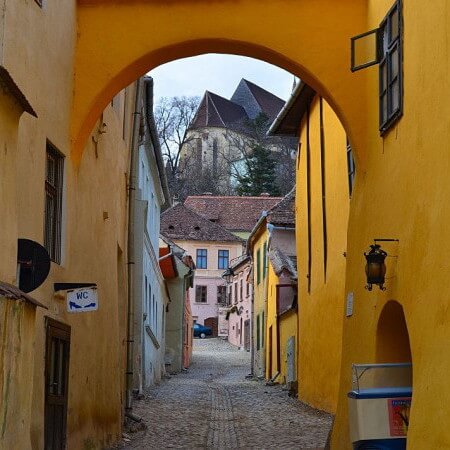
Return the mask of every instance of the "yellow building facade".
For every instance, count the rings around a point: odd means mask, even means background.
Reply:
[[[402,115],[380,132],[380,76],[376,66],[354,73],[350,71],[350,38],[380,26],[394,3],[390,0],[315,0],[258,1],[254,0],[203,2],[183,0],[169,2],[105,0],[47,1],[41,10],[37,2],[5,1],[6,13],[1,16],[2,40],[0,64],[6,68],[38,116],[37,120],[25,115],[19,120],[21,108],[8,94],[2,93],[2,148],[0,169],[8,181],[0,188],[8,213],[1,217],[6,240],[0,268],[3,280],[14,281],[16,269],[16,248],[14,242],[18,236],[42,239],[42,190],[38,192],[37,177],[41,187],[45,157],[28,149],[45,148],[46,137],[67,157],[67,174],[68,202],[75,207],[68,215],[67,249],[73,249],[73,259],[62,267],[55,267],[47,286],[40,289],[36,296],[46,301],[54,315],[58,314],[49,283],[65,278],[66,272],[78,278],[97,276],[108,289],[118,280],[104,277],[105,271],[117,274],[118,249],[105,244],[102,251],[106,262],[75,237],[87,238],[107,224],[93,220],[92,210],[103,210],[111,191],[104,197],[105,176],[100,176],[110,163],[116,170],[123,153],[110,151],[94,165],[95,155],[81,158],[99,117],[114,95],[148,70],[164,62],[208,52],[234,53],[263,59],[295,73],[327,101],[341,121],[355,153],[358,172],[350,204],[344,291],[340,298],[342,312],[349,293],[353,295],[353,315],[343,319],[341,370],[330,382],[339,383],[337,409],[331,447],[338,450],[350,448],[348,429],[347,393],[351,386],[351,363],[405,358],[408,349],[396,345],[390,355],[385,351],[395,323],[404,323],[401,342],[410,345],[414,373],[413,400],[408,438],[408,449],[437,449],[450,447],[450,432],[446,426],[450,391],[448,384],[450,357],[445,347],[450,337],[447,301],[449,286],[446,254],[450,251],[446,237],[450,213],[447,202],[450,192],[448,180],[449,102],[444,101],[450,93],[448,77],[449,14],[446,0],[436,0],[430,8],[418,0],[402,1]],[[74,413],[70,420],[74,448],[82,448],[81,434],[89,436],[93,426],[91,420],[83,420],[103,410],[105,430],[92,431],[97,437],[116,433],[116,419],[109,416],[111,398],[120,401],[106,389],[95,401],[78,396],[73,404],[89,415]],[[366,291],[363,253],[376,238],[398,239],[383,247],[393,257],[386,260],[389,276],[385,291]],[[108,329],[108,338],[103,341],[101,367],[111,370],[111,347],[117,340]],[[102,186],[94,199],[90,198],[84,179],[91,177]],[[34,166],[31,176],[17,176],[13,169],[25,162]],[[111,301],[108,319],[118,317],[113,306],[116,294],[107,290],[104,297]],[[33,418],[36,440],[42,418],[38,412]],[[93,273],[85,263],[86,255],[97,258]],[[43,329],[37,325],[36,345],[42,347]],[[158,23],[158,32],[149,33],[149,23]],[[93,365],[91,350],[82,366]],[[88,378],[88,387],[103,380]],[[104,239],[112,239],[113,231],[108,229]],[[20,203],[30,205],[30,209],[16,208]],[[37,398],[34,404],[42,408],[42,398]],[[37,371],[35,383],[43,377]],[[17,169],[23,175],[26,165]],[[328,304],[322,315],[329,315]],[[108,409],[103,408],[108,397]]]
[[[265,363],[266,333],[267,303],[267,289],[268,285],[267,268],[267,250],[268,232],[265,223],[265,219],[263,216],[253,230],[248,240],[248,251],[252,258],[253,282],[253,305],[252,336],[252,372],[254,376],[261,377],[265,377]]]

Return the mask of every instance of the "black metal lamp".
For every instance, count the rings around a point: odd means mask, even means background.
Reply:
[[[229,268],[224,271],[221,277],[228,283],[232,283],[233,281],[234,272],[233,271],[231,268]]]
[[[379,244],[370,245],[371,249],[368,253],[364,253],[367,263],[366,261],[365,273],[366,271],[367,282],[366,289],[371,291],[374,284],[379,286],[380,290],[387,290],[384,286],[386,270],[386,266],[384,261],[387,255],[385,251],[381,249]]]

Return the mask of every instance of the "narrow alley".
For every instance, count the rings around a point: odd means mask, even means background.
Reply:
[[[132,449],[180,448],[193,449],[207,448],[284,449],[320,449],[324,447],[331,424],[331,416],[308,407],[297,400],[289,397],[280,385],[268,386],[264,382],[244,379],[250,370],[250,354],[236,349],[228,343],[219,339],[194,340],[194,351],[192,367],[187,371],[173,376],[150,390],[142,400],[135,402],[134,413],[142,417],[148,426],[147,430],[130,434],[131,442],[125,443],[119,448]]]

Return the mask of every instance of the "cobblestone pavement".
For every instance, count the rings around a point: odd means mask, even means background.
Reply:
[[[250,353],[238,350],[226,342],[218,339],[205,340],[195,340],[193,362],[188,371],[173,376],[148,392],[143,400],[135,401],[133,412],[144,418],[148,428],[143,431],[130,435],[131,442],[123,443],[119,448],[132,449],[163,449],[167,448],[188,449],[323,449],[331,424],[331,416],[308,407],[297,400],[287,396],[280,386],[266,386],[264,382],[244,379],[250,370]]]

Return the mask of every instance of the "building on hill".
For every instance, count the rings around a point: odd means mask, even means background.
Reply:
[[[294,183],[294,167],[293,160],[297,147],[297,139],[290,137],[267,137],[266,132],[285,102],[273,94],[243,78],[231,98],[227,99],[206,90],[189,129],[186,142],[181,151],[181,166],[192,187],[191,192],[201,193],[210,191],[216,194],[229,195],[234,193],[241,176],[246,173],[246,163],[251,156],[253,148],[258,144],[267,147],[272,153],[276,153],[276,175],[281,192],[285,193],[291,189]]]
[[[229,266],[229,261],[241,255],[243,251],[243,240],[220,225],[209,220],[182,204],[177,204],[161,214],[161,233],[193,256],[196,268],[193,286],[190,291],[191,307],[194,321],[211,327],[214,335],[227,335],[227,330],[219,330],[218,324],[219,310],[226,302],[226,289],[225,282],[221,277],[223,273]]]
[[[200,196],[189,196],[183,204],[209,220],[218,224],[239,237],[243,239],[247,239],[250,233],[263,212],[269,210],[283,199],[280,197],[273,197],[266,195],[262,195],[257,197],[225,196],[202,195]]]

